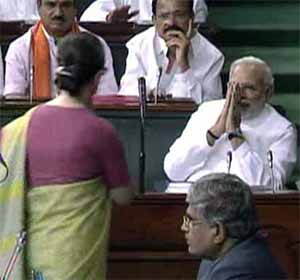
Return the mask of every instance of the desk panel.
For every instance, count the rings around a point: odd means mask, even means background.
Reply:
[[[109,256],[108,279],[196,279],[200,258],[187,254],[187,246],[183,234],[180,229],[182,218],[186,205],[184,195],[152,194],[136,198],[131,206],[114,208],[112,219],[110,252]],[[300,200],[299,192],[283,194],[268,194],[262,193],[254,195],[259,218],[262,228],[261,232],[267,239],[274,254],[278,259],[288,274],[288,279],[299,279],[300,275],[299,266],[299,256],[300,208],[299,204]]]
[[[145,128],[145,153],[146,157],[145,164],[145,181],[146,191],[165,191],[167,180],[163,170],[163,159],[173,141],[180,135],[188,120],[191,113],[197,108],[193,102],[179,103],[163,103],[157,106],[151,105],[146,113]],[[140,132],[140,115],[137,103],[128,105],[111,105],[109,104],[95,105],[95,113],[100,116],[110,120],[118,132],[124,147],[129,168],[129,172],[134,182],[137,186],[139,175]],[[37,103],[31,104],[24,102],[7,102],[0,105],[0,125],[2,126],[21,115]]]

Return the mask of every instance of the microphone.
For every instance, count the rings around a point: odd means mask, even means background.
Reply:
[[[267,154],[269,166],[272,170],[273,168],[273,154],[271,150],[269,150]]]
[[[6,266],[3,274],[0,279],[3,280],[7,280],[9,279],[12,272],[17,261],[18,256],[20,255],[25,245],[26,241],[26,232],[25,230],[21,230],[18,234],[17,237],[16,244],[14,248],[13,252]]]
[[[34,87],[34,68],[33,63],[30,68],[30,78],[29,76],[30,81],[29,94],[30,103],[31,105],[33,101]]]
[[[155,95],[155,101],[154,99],[155,104],[157,104],[159,95],[160,95],[159,92],[159,88],[162,75],[162,74],[163,69],[161,65],[159,68],[159,73],[157,82],[156,86]]]
[[[9,170],[8,166],[3,157],[1,153],[0,154],[0,163],[3,167],[4,165],[5,171],[6,169],[4,177],[1,179],[0,178],[0,183],[4,182],[7,178],[9,174]]]
[[[45,279],[42,273],[38,271],[34,270],[32,270],[31,273],[32,280],[43,280]]]
[[[31,34],[31,42],[28,60],[29,62],[29,101],[31,105],[33,101],[34,89],[34,76],[35,68],[33,60],[33,46],[34,48],[33,31]]]
[[[227,153],[226,163],[227,161],[227,173],[230,174],[231,165],[232,161],[232,153],[233,152],[229,151]]]
[[[269,166],[271,173],[271,185],[273,192],[274,193],[275,193],[277,189],[276,189],[274,176],[273,165],[273,154],[271,150],[270,149],[267,153],[267,157]]]
[[[140,143],[139,164],[139,182],[140,192],[143,194],[145,191],[145,138],[145,124],[146,104],[146,82],[144,77],[139,77],[141,78],[138,78],[139,101],[140,109]]]

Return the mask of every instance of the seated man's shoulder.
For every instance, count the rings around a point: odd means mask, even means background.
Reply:
[[[28,48],[30,46],[31,36],[31,30],[30,28],[27,32],[22,35],[18,37],[10,43],[8,51],[13,49],[14,50],[24,52],[26,47]]]
[[[270,249],[266,241],[262,238],[256,235],[240,243],[233,248],[219,264],[216,273],[220,273],[225,275],[229,273],[236,273],[236,274],[252,276],[254,280],[261,277],[264,279],[274,279],[274,277],[280,275],[284,277],[283,273],[277,262],[272,254]]]
[[[213,56],[217,58],[221,58],[224,57],[224,56],[220,50],[214,45],[204,36],[198,32],[196,32],[196,33],[192,39],[192,44],[195,46],[200,46],[197,48],[195,48],[195,51],[203,54],[203,52],[204,50],[206,54]]]
[[[149,27],[149,28],[137,34],[129,40],[127,44],[126,44],[129,48],[134,47],[135,47],[139,48],[144,46],[145,47],[147,46],[150,47],[154,45],[149,45],[149,41],[153,40],[155,35],[155,28],[153,27]]]
[[[273,123],[274,121],[275,119],[276,121],[276,125],[278,129],[282,128],[283,129],[292,125],[292,122],[285,116],[280,113],[270,104],[266,104],[266,107],[265,107],[268,113],[267,115],[269,119],[269,121]]]

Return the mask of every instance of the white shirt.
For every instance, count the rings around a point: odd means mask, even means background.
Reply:
[[[29,94],[30,80],[30,70],[32,66],[31,51],[31,28],[23,35],[11,43],[7,52],[5,59],[6,63],[4,96],[8,96],[11,94],[16,95],[21,97]],[[107,69],[106,73],[102,76],[97,90],[97,94],[114,94],[118,92],[118,87],[114,75],[111,52],[105,41],[101,37],[97,36],[103,45],[105,53],[105,66]],[[51,71],[51,91],[52,97],[56,97],[57,90],[54,83],[55,75],[55,70],[57,66],[56,56],[57,48],[55,44],[54,38],[48,35],[44,29],[44,31],[49,43]],[[82,32],[87,30],[80,28]]]
[[[80,21],[106,21],[106,18],[109,12],[121,7],[125,5],[130,5],[131,7],[130,11],[139,10],[139,14],[131,19],[131,21],[142,22],[140,23],[147,22],[149,23],[152,22],[152,0],[96,0],[85,10],[80,19]],[[207,6],[203,0],[194,0],[194,11],[195,15],[194,22],[205,22],[207,17]]]
[[[268,164],[267,153],[271,150],[273,154],[273,171],[276,184],[283,186],[286,182],[291,173],[296,162],[296,131],[292,124],[286,119],[277,113],[275,109],[270,105],[266,104],[263,110],[254,118],[247,120],[242,120],[241,127],[242,132],[246,140],[235,150],[233,150],[227,135],[223,134],[215,143],[211,148],[207,143],[206,136],[207,131],[216,121],[224,105],[225,99],[203,103],[191,117],[187,125],[182,134],[169,149],[164,161],[164,169],[168,177],[174,181],[183,181],[187,180],[193,182],[205,175],[214,172],[223,172],[227,173],[227,155],[228,151],[232,151],[232,160],[230,172],[238,176],[250,185],[271,186],[271,171]]]
[[[39,19],[39,17],[37,5],[37,0],[0,0],[0,21],[6,21],[21,20],[30,21],[34,20],[34,21]]]
[[[3,74],[4,76],[3,69],[3,62],[1,48],[0,49],[0,95],[2,95],[4,85],[3,84],[4,78]]]
[[[221,52],[215,47],[203,36],[196,32],[191,41],[189,52],[189,57],[190,69],[183,73],[179,73],[179,67],[175,68],[170,75],[166,75],[165,71],[168,63],[167,52],[167,47],[165,41],[157,35],[155,27],[150,28],[134,37],[127,43],[128,53],[126,64],[126,70],[121,80],[121,87],[120,94],[129,95],[138,95],[138,86],[137,79],[143,76],[146,80],[147,93],[156,88],[159,80],[159,69],[161,66],[163,70],[159,85],[167,94],[171,93],[173,97],[177,97],[192,98],[197,104],[207,100],[222,98],[222,86],[220,77],[220,73],[224,62],[224,58]]]

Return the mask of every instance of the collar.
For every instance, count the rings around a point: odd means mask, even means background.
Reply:
[[[155,29],[155,49],[157,50],[157,54],[160,55],[166,56],[167,54],[168,49],[166,43],[159,35]]]
[[[42,25],[42,29],[44,33],[46,38],[51,45],[56,45],[57,43],[57,39],[56,41],[55,37],[52,36],[48,33],[43,24]]]

